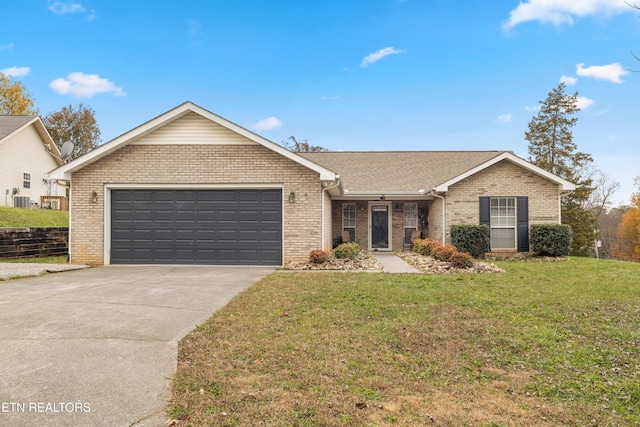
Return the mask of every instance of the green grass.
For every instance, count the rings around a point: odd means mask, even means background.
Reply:
[[[44,209],[26,209],[20,208],[0,207],[0,228],[41,227],[67,227],[69,223],[69,211],[63,211]]]
[[[180,425],[351,426],[457,425],[514,426],[539,425],[640,425],[640,264],[579,258],[563,262],[499,262],[507,273],[494,275],[413,275],[322,273],[274,273],[241,294],[180,343],[178,371],[173,381],[173,398],[166,410],[169,417],[181,420]]]
[[[62,264],[67,264],[67,256],[52,256],[50,257],[43,257],[15,259],[4,259],[0,260],[0,262],[13,263],[39,263]]]

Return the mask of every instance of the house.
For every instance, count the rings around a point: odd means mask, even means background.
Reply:
[[[507,151],[441,152],[352,152],[294,153],[188,101],[49,173],[50,179],[71,181],[70,257],[73,263],[102,264],[198,264],[281,265],[288,261],[305,260],[312,249],[330,250],[335,239],[344,230],[366,250],[399,251],[412,231],[447,242],[451,224],[490,224],[492,249],[529,251],[528,225],[538,223],[560,223],[560,198],[576,186],[529,163]]]
[[[59,150],[46,129],[41,119],[37,116],[13,115],[0,115],[0,206],[21,207],[42,206],[60,209],[66,206],[66,190],[65,183],[47,178],[47,173],[63,164]]]

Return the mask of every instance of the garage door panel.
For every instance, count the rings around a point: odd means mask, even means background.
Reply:
[[[115,264],[226,264],[245,265],[249,264],[278,265],[282,264],[282,195],[280,190],[111,190],[111,262]]]

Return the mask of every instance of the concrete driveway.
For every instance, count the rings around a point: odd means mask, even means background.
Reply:
[[[24,279],[0,282],[0,425],[27,426],[160,426],[166,422],[164,408],[170,393],[170,380],[176,369],[178,341],[239,293],[275,269],[259,267],[143,266],[120,267],[107,266]]]

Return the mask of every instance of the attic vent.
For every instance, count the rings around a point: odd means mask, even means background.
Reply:
[[[17,196],[19,197],[14,197],[14,207],[19,208],[29,208],[30,206],[30,197],[24,196]]]

